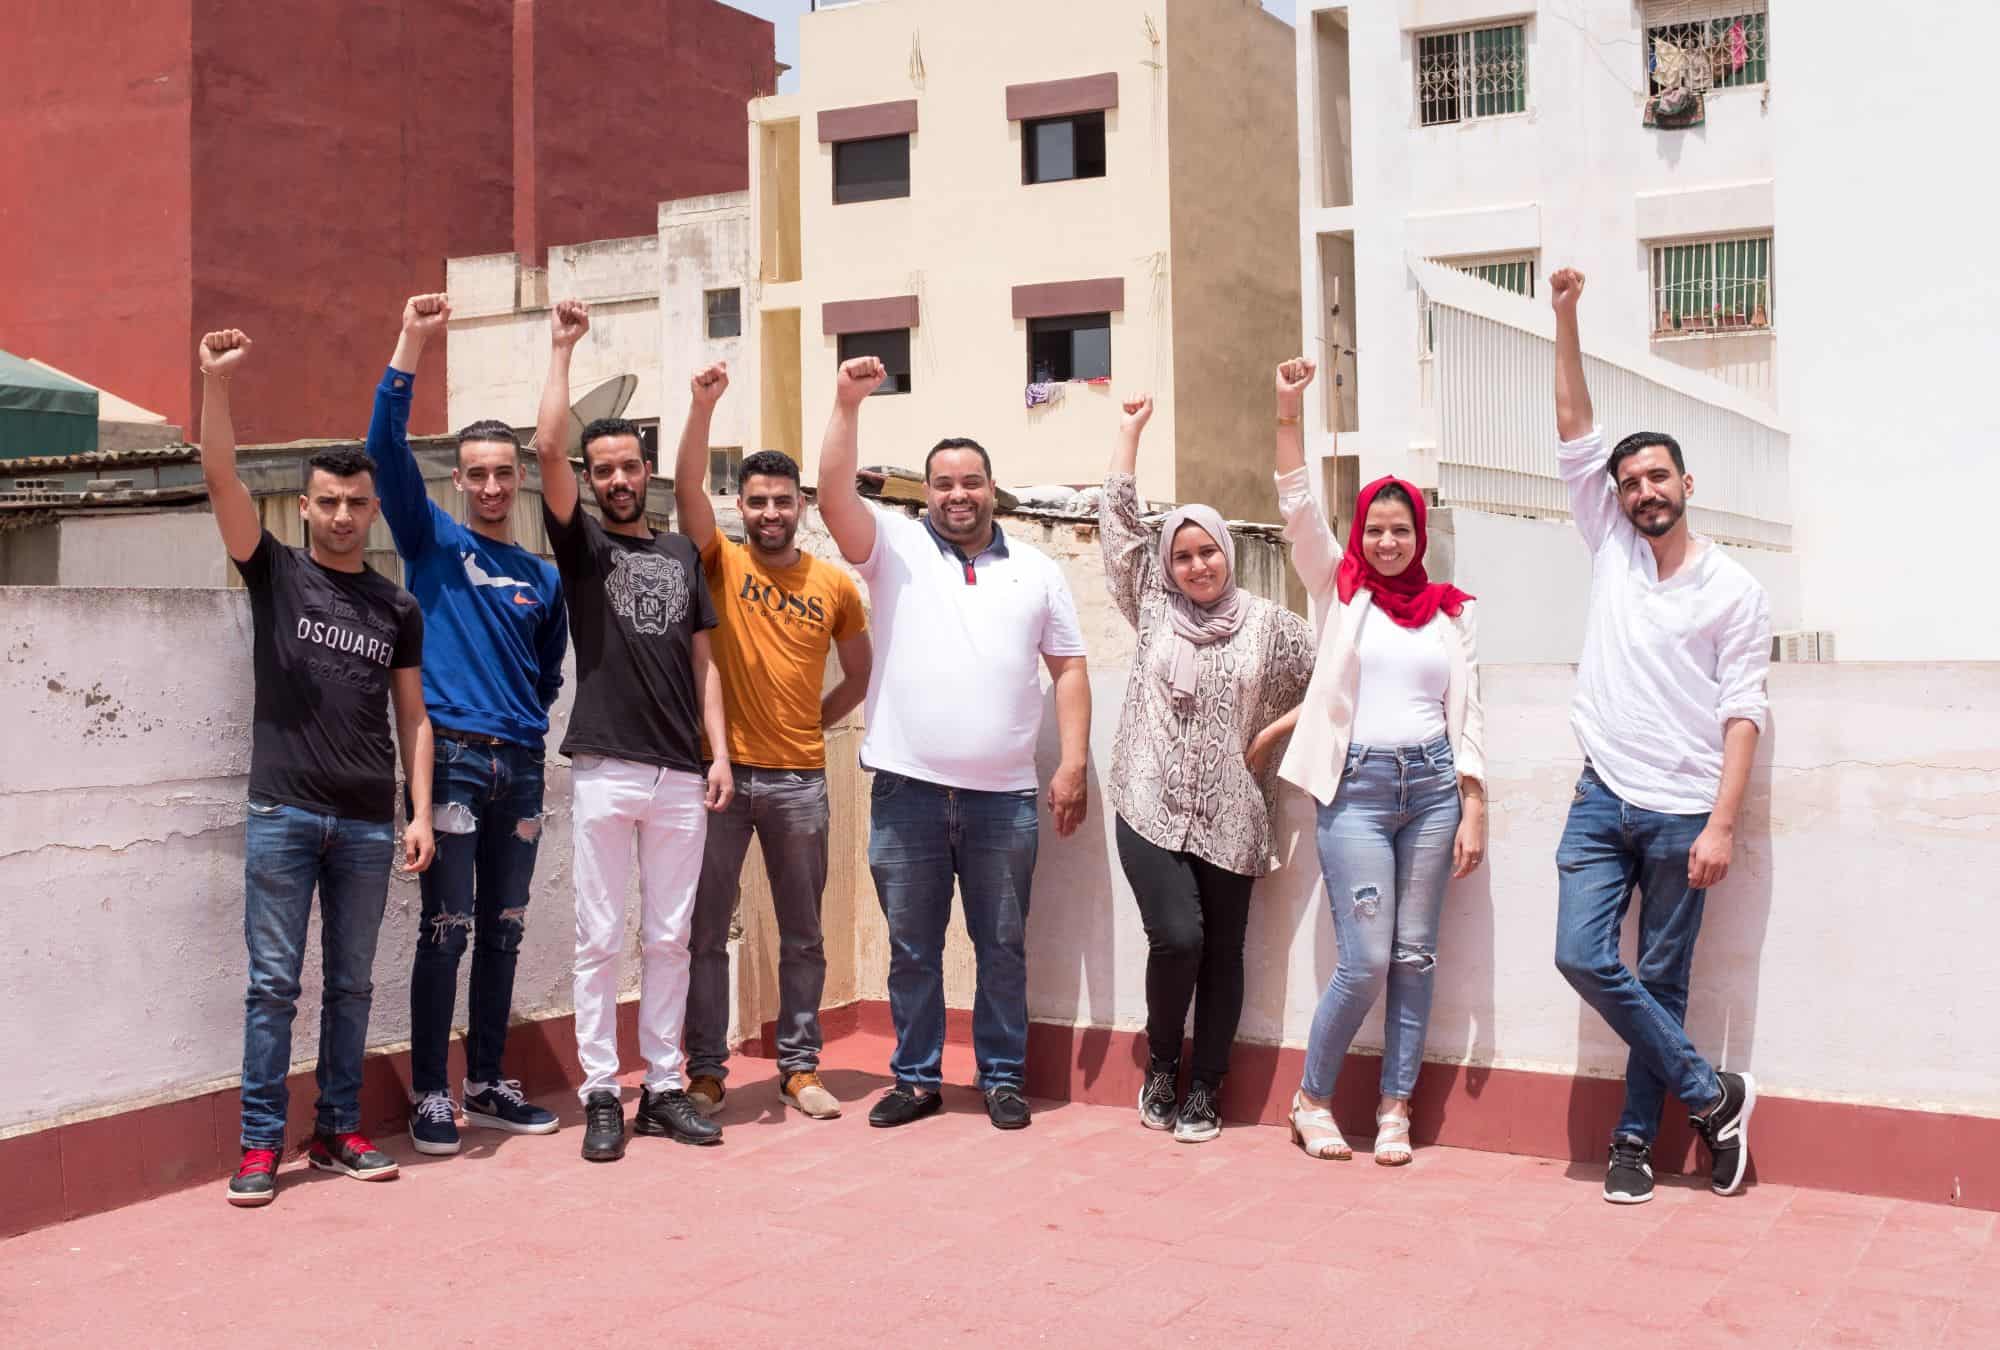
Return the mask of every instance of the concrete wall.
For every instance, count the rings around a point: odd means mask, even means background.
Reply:
[[[69,587],[142,586],[150,588],[225,587],[234,575],[225,551],[219,546],[212,515],[205,507],[182,511],[108,513],[96,516],[70,516],[60,520],[60,559],[57,576],[53,584]]]
[[[742,354],[747,337],[708,337],[705,295],[711,290],[736,289],[744,334],[754,321],[749,284],[753,271],[748,192],[736,192],[662,203],[659,209],[659,257],[663,265],[657,280],[660,327],[659,367],[663,470],[669,472],[679,431],[690,403],[688,383],[693,371],[715,362],[728,363],[732,387],[718,405],[711,424],[711,446],[740,448],[745,455],[763,447],[746,443],[758,401],[756,384],[747,377]]]

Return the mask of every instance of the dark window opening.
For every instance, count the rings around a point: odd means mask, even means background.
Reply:
[[[1029,319],[1028,324],[1029,379],[1031,383],[1048,383],[1072,380],[1108,379],[1111,375],[1110,314],[1095,314]]]
[[[705,291],[706,321],[706,334],[711,339],[741,336],[742,329],[740,288]]]
[[[842,363],[858,357],[873,356],[881,360],[887,372],[886,380],[875,390],[876,395],[908,393],[911,389],[910,329],[892,329],[841,334],[838,339],[838,360]]]
[[[1069,116],[1029,121],[1022,124],[1024,165],[1023,182],[1029,184],[1101,177],[1106,175],[1105,116],[1103,110]]]
[[[833,200],[837,204],[905,197],[910,196],[909,135],[900,135],[841,142],[834,145]]]
[[[709,492],[714,495],[733,495],[740,490],[740,472],[743,455],[740,447],[716,448],[712,447],[709,452]]]

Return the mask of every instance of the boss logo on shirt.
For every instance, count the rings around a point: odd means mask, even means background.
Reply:
[[[765,611],[771,616],[789,622],[809,621],[824,627],[826,618],[823,600],[819,597],[808,598],[786,592],[774,584],[760,584],[754,577],[745,576],[738,599]]]

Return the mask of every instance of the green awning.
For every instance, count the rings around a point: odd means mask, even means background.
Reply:
[[[95,389],[0,350],[0,458],[69,454],[95,450],[98,443],[99,394]]]

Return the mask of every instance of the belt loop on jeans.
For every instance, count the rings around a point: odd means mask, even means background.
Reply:
[[[434,739],[442,739],[475,746],[496,748],[508,744],[504,739],[489,735],[464,732],[441,726],[433,722],[432,727]]]

